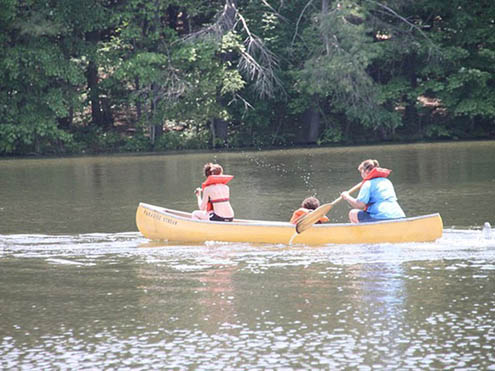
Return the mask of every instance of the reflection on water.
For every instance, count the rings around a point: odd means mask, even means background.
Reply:
[[[59,159],[0,160],[0,217],[0,369],[7,369],[265,369],[495,369],[495,235],[492,229],[482,230],[484,222],[494,223],[490,200],[495,199],[494,142],[475,142],[344,148],[327,148],[233,153],[144,156],[113,156]],[[402,206],[410,216],[440,211],[446,228],[441,239],[433,243],[319,246],[211,243],[197,244],[147,241],[136,230],[134,216],[139,201],[190,211],[196,207],[193,190],[202,180],[202,165],[215,160],[236,176],[231,187],[233,204],[238,217],[250,219],[286,220],[306,195],[316,194],[322,202],[330,201],[359,180],[355,168],[360,161],[370,157],[393,169],[393,180]],[[332,222],[345,221],[349,207],[342,202],[331,211]]]
[[[274,368],[298,369],[378,367],[388,369],[449,368],[488,369],[495,364],[495,298],[492,293],[495,282],[495,241],[483,238],[482,230],[446,230],[444,236],[435,243],[326,246],[317,247],[215,243],[192,245],[148,241],[136,233],[63,235],[1,235],[0,308],[0,357],[3,368],[171,368],[175,369]]]

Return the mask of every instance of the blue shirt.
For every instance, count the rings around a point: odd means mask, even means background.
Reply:
[[[389,219],[405,217],[405,215],[398,203],[394,188],[389,179],[380,177],[382,178],[375,178],[365,182],[361,188],[357,198],[360,201],[368,205],[367,211],[370,215],[372,217],[376,219]]]

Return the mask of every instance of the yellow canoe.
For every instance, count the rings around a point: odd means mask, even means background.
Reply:
[[[442,236],[443,226],[441,217],[438,213],[429,215],[370,223],[362,223],[358,224],[342,223],[336,224],[328,223],[316,225],[299,234],[295,234],[295,225],[285,222],[235,219],[231,222],[217,222],[193,220],[190,213],[178,211],[144,203],[140,203],[136,213],[136,223],[139,231],[148,239],[188,242],[219,241],[282,244],[300,244],[309,245],[342,244],[425,242],[434,241]]]

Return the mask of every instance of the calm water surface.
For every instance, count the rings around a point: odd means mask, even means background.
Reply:
[[[482,233],[481,226],[487,221],[494,224],[495,142],[393,146],[160,156],[123,156],[58,159],[2,160],[0,164],[0,369],[248,369],[454,369],[495,370],[495,241],[492,230]],[[237,176],[231,184],[232,202],[238,217],[285,221],[304,197],[314,194],[326,203],[359,181],[356,165],[367,157],[378,158],[383,166],[393,168],[392,178],[401,204],[409,216],[440,211],[445,223],[444,237],[434,243],[327,246],[318,247],[216,243],[186,244],[147,241],[136,230],[133,217],[139,201],[185,210],[195,209],[193,190],[201,181],[202,163],[211,160],[222,162],[227,172]],[[348,207],[342,203],[329,214],[333,221],[345,221]]]

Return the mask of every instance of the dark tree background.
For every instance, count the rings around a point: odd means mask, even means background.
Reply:
[[[44,0],[0,0],[0,154],[7,155],[161,150],[195,148],[289,146],[303,144],[354,144],[387,141],[487,138],[495,137],[495,2],[487,0],[415,0],[341,0]]]

